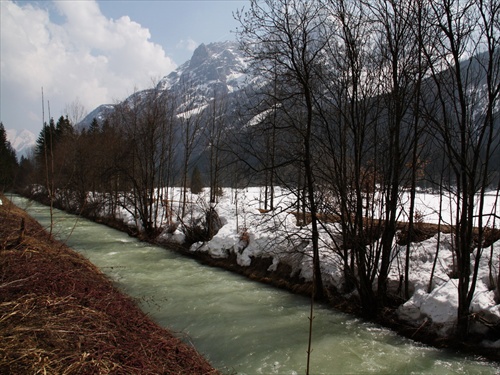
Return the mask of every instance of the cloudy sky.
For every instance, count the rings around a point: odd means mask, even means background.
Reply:
[[[232,0],[181,0],[177,1],[165,0],[148,1],[94,0],[18,1],[0,0],[0,43],[1,69],[0,118],[6,129],[29,130],[37,135],[42,128],[42,86],[45,100],[45,119],[49,118],[47,102],[49,102],[51,117],[58,118],[76,104],[89,112],[99,105],[123,100],[137,89],[147,88],[190,58],[193,51],[199,44],[235,39],[234,31],[238,25],[233,16],[233,12],[247,5],[248,1]]]

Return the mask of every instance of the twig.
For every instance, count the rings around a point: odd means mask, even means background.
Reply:
[[[16,280],[0,285],[0,288],[4,288],[9,286],[9,285],[21,282],[28,280],[36,275],[30,275],[32,276],[28,276],[28,277]]]

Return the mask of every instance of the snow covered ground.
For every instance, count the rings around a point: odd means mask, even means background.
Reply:
[[[215,257],[228,257],[230,253],[234,253],[240,266],[249,266],[252,257],[272,257],[273,262],[269,270],[275,270],[280,261],[292,266],[292,274],[297,274],[309,281],[312,277],[312,255],[309,237],[311,226],[298,227],[292,211],[293,197],[277,188],[275,192],[275,211],[262,214],[264,190],[257,187],[237,190],[226,188],[215,207],[223,225],[211,241],[195,243],[189,248],[193,252],[204,251]],[[427,292],[439,235],[419,243],[413,243],[411,247],[410,284],[414,295],[398,309],[399,316],[418,326],[431,323],[440,334],[449,333],[456,323],[458,301],[457,280],[450,278],[453,264],[452,239],[450,234],[441,233],[438,259],[430,293]],[[479,313],[483,319],[498,323],[500,319],[500,296],[496,295],[494,283],[498,282],[500,251],[500,241],[482,251],[478,281],[471,307],[472,312]],[[339,238],[327,234],[340,231],[335,224],[328,224],[327,230],[320,228],[322,277],[325,283],[340,287],[342,280],[342,270],[339,257],[333,250]],[[438,222],[439,195],[420,191],[417,197],[418,210],[426,222]],[[209,195],[206,189],[202,194],[189,196],[190,202],[183,220],[186,223],[194,222],[205,214],[209,206]],[[390,284],[397,285],[404,271],[405,249],[394,244],[394,258],[390,274]],[[160,236],[161,240],[183,243],[185,235],[179,225],[173,233],[166,231]],[[174,189],[169,196],[174,222],[179,211],[180,189]],[[452,223],[453,213],[448,199],[442,202],[442,219],[444,223]],[[500,207],[494,193],[487,197],[485,213]],[[122,218],[132,226],[136,221],[125,211],[121,211]],[[403,196],[401,220],[405,220],[404,211],[408,201]],[[484,343],[489,346],[500,347],[500,340]],[[480,332],[484,329],[484,325],[477,323],[472,328]],[[161,211],[159,217],[166,221],[165,211]],[[490,222],[489,226],[498,228],[499,223]],[[492,274],[489,266],[491,260]]]

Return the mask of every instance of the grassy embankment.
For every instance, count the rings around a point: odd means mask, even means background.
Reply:
[[[112,285],[111,281],[86,259],[63,244],[50,238],[45,230],[22,210],[12,204],[2,195],[0,210],[0,373],[7,374],[218,374],[216,370],[193,348],[154,323],[137,307],[132,299],[122,294]]]

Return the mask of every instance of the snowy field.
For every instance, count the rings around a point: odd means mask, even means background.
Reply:
[[[312,279],[312,247],[309,240],[311,226],[298,227],[292,211],[293,198],[275,189],[275,211],[262,214],[264,190],[258,187],[237,190],[226,188],[214,207],[220,217],[222,226],[216,235],[208,242],[193,244],[189,250],[207,252],[213,257],[227,257],[234,252],[240,265],[249,266],[252,256],[272,257],[273,262],[269,269],[274,270],[281,261],[292,267],[292,274],[298,274],[308,280]],[[416,325],[431,324],[443,335],[449,333],[456,323],[458,301],[457,280],[450,278],[453,262],[452,246],[453,240],[450,234],[441,233],[439,253],[430,293],[427,292],[436,251],[437,235],[425,241],[411,245],[410,283],[413,296],[397,310],[400,317]],[[500,241],[482,251],[479,275],[471,310],[490,322],[498,323],[500,319],[500,296],[496,295],[494,283],[498,282]],[[340,287],[342,280],[340,258],[334,251],[340,240],[340,236],[331,236],[327,233],[338,233],[339,229],[335,224],[326,224],[328,231],[321,227],[320,240],[320,252],[323,283]],[[453,223],[453,206],[446,197],[441,203],[438,195],[427,192],[419,192],[417,196],[417,209],[426,222],[437,223],[439,218],[438,209],[442,206],[442,223]],[[209,206],[209,195],[206,188],[200,195],[188,194],[189,202],[183,220],[186,225],[204,216]],[[404,270],[404,256],[406,249],[394,244],[394,257],[390,274],[390,285],[398,285]],[[174,222],[179,220],[181,189],[173,189],[169,195],[169,210],[161,208],[158,218],[165,223],[169,211]],[[185,237],[179,225],[173,233],[166,231],[159,236],[161,240],[182,243]],[[486,199],[485,213],[496,212],[496,208],[500,208],[496,195],[492,193]],[[400,220],[406,220],[405,211],[408,207],[408,197],[402,195]],[[127,211],[121,211],[120,216],[131,225],[135,225],[135,221]],[[484,324],[473,324],[472,329],[481,332],[484,328]],[[483,344],[500,348],[500,340]],[[500,224],[490,220],[489,226],[498,228]],[[489,264],[492,260],[491,275]]]

